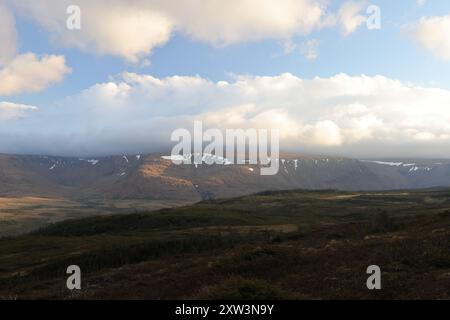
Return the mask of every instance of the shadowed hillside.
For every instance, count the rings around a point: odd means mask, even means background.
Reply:
[[[254,298],[258,299],[377,298],[450,298],[450,191],[446,189],[384,192],[291,191],[271,192],[225,200],[206,201],[190,206],[139,214],[104,216],[61,222],[28,235],[0,240],[0,298],[49,298],[53,299],[82,298],[217,299],[221,298],[236,299]],[[66,268],[72,264],[80,265],[82,272],[82,290],[71,292],[65,288]],[[366,267],[373,264],[381,266],[383,287],[382,291],[369,291],[366,287]]]

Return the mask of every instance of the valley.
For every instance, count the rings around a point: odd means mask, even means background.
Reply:
[[[261,176],[257,165],[241,164],[231,166],[225,158],[222,165],[174,165],[168,156],[161,154],[139,155],[125,155],[91,158],[77,158],[44,156],[0,155],[0,237],[22,234],[59,221],[106,214],[136,213],[196,203],[203,200],[224,199],[257,193],[270,190],[286,190],[303,189],[314,190],[331,189],[347,191],[364,191],[410,189],[450,186],[450,161],[439,159],[405,159],[361,160],[346,158],[285,153],[273,161],[279,161],[279,173],[273,176]],[[203,155],[211,159],[213,155]]]

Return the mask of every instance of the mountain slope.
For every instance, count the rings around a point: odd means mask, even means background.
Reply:
[[[295,154],[284,154],[279,161],[279,173],[273,176],[261,176],[259,167],[255,165],[175,165],[162,154],[115,156],[96,158],[75,158],[35,156],[0,155],[0,236],[13,235],[36,229],[56,221],[95,215],[140,212],[194,203],[203,200],[235,197],[270,190],[311,189],[333,189],[354,191],[365,190],[412,189],[439,186],[450,186],[450,160],[361,160],[333,157],[310,156]]]
[[[374,190],[419,188],[441,186],[450,186],[450,160],[418,160],[376,161],[329,157],[319,157],[296,155],[290,154],[279,160],[280,169],[276,176],[261,176],[258,165],[175,165],[170,161],[158,155],[115,156],[89,159],[37,156],[22,156],[0,155],[0,196],[55,196],[76,199],[153,199],[198,201],[202,199],[232,197],[268,190],[278,190],[302,188],[307,189]]]

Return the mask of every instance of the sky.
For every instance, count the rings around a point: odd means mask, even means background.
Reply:
[[[192,128],[194,120],[201,120],[207,128],[246,128],[279,129],[281,150],[359,157],[450,157],[450,2],[446,0],[398,0],[394,1],[334,0],[168,0],[95,1],[79,0],[0,0],[0,153],[88,156],[130,153],[134,154],[170,150],[174,143],[170,141],[171,132],[178,128]],[[74,4],[80,9],[80,28],[71,29],[66,25],[76,12],[67,9]]]

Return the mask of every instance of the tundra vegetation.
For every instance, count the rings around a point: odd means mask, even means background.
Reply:
[[[87,299],[145,298],[150,299],[325,299],[394,299],[413,298],[448,299],[450,290],[450,190],[444,188],[412,191],[370,192],[307,191],[289,191],[267,192],[232,199],[203,201],[193,205],[144,213],[108,215],[59,222],[28,234],[0,239],[0,297],[6,299],[12,298]],[[366,286],[366,268],[371,265],[381,266],[383,290],[368,290]],[[82,290],[68,290],[66,286],[66,268],[70,265],[79,265],[82,273]]]

